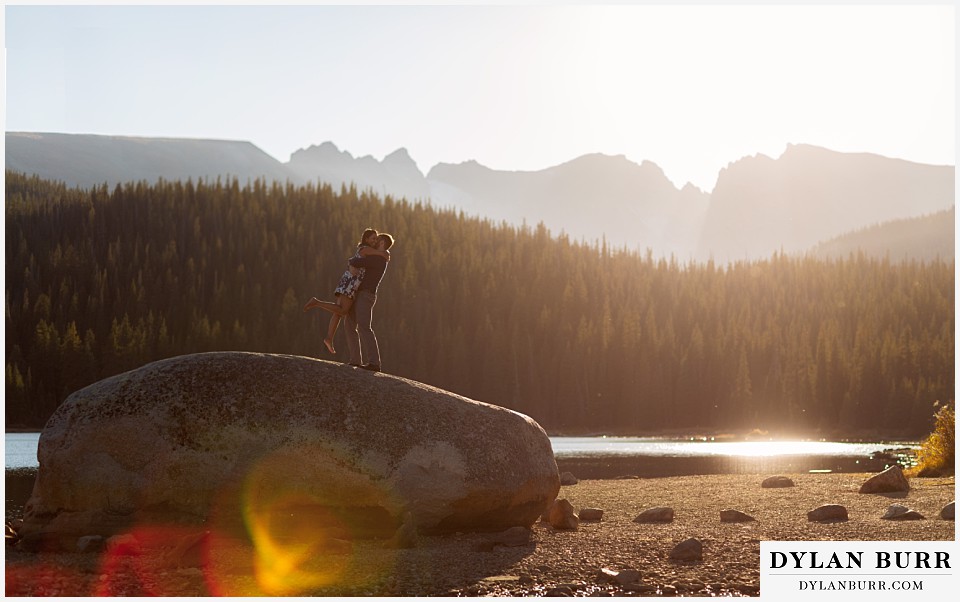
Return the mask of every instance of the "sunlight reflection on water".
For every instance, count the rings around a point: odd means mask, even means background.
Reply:
[[[683,457],[726,456],[764,457],[790,455],[842,456],[868,456],[875,452],[898,447],[919,447],[912,444],[888,443],[857,443],[814,441],[724,441],[676,440],[648,437],[550,437],[551,443],[556,457],[626,456]]]

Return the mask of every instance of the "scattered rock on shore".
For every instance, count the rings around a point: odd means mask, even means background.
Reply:
[[[681,542],[674,547],[669,556],[671,560],[692,561],[697,561],[702,560],[703,550],[702,542],[695,538],[690,538]]]
[[[602,520],[603,515],[604,511],[602,509],[592,508],[582,508],[578,514],[580,521],[598,521]]]
[[[955,502],[951,502],[942,508],[940,513],[940,517],[945,520],[955,520]]]
[[[777,475],[769,477],[763,480],[761,484],[761,488],[774,488],[791,487],[795,486],[794,482],[789,477]]]
[[[880,518],[887,520],[922,520],[925,518],[918,512],[910,509],[905,506],[898,504],[894,504],[889,506],[885,514]]]
[[[502,543],[479,550],[477,543],[498,540],[503,532],[421,535],[418,547],[407,550],[384,550],[383,540],[354,541],[352,553],[308,560],[312,563],[328,562],[354,565],[344,580],[302,594],[311,597],[358,597],[487,596],[538,597],[562,585],[575,596],[661,596],[665,588],[673,587],[677,596],[730,597],[757,596],[760,575],[757,562],[760,540],[796,541],[828,538],[854,542],[904,539],[911,541],[954,540],[954,522],[946,520],[899,522],[878,519],[888,505],[896,501],[932,516],[951,501],[955,487],[952,478],[942,484],[915,480],[908,498],[891,500],[856,494],[857,489],[870,475],[831,474],[799,475],[796,489],[759,493],[757,475],[709,475],[666,478],[643,482],[591,479],[582,481],[567,498],[575,508],[596,506],[605,510],[603,521],[572,531],[554,530],[547,522],[533,527],[530,545],[504,548]],[[205,597],[223,594],[273,596],[259,587],[251,562],[256,552],[250,543],[209,548],[208,566],[163,570],[143,581],[142,566],[156,566],[157,547],[145,539],[143,555],[121,557],[117,563],[104,563],[98,554],[59,553],[31,554],[13,546],[7,548],[6,594],[11,597],[89,597],[97,595]],[[850,521],[837,524],[807,522],[803,514],[824,502],[841,502],[849,509]],[[637,527],[630,521],[643,509],[666,503],[680,509],[672,524]],[[703,561],[679,561],[668,558],[673,545],[691,535],[702,541]],[[718,522],[717,515],[724,507],[750,511],[757,519],[746,527]],[[642,571],[642,580],[622,585],[612,576],[604,580],[597,573],[606,566],[614,575],[629,568]]]
[[[817,507],[807,513],[808,521],[814,522],[835,521],[844,521],[848,520],[848,515],[847,510],[844,506],[836,504],[828,504]]]
[[[661,523],[672,522],[674,518],[674,509],[667,507],[656,507],[645,510],[634,519],[633,522],[638,523]]]
[[[741,511],[733,509],[720,510],[720,518],[721,522],[745,522],[754,521],[755,518]]]
[[[577,530],[579,523],[579,518],[576,514],[571,503],[565,499],[557,499],[554,503],[549,512],[549,522],[555,529]]]
[[[617,572],[614,578],[618,584],[623,585],[640,582],[641,576],[641,572],[635,569],[625,569]]]
[[[560,476],[560,484],[563,486],[569,486],[578,484],[579,480],[570,472],[563,472]]]
[[[863,483],[858,493],[878,493],[901,492],[909,491],[910,486],[899,465],[893,465],[882,472],[875,475]]]

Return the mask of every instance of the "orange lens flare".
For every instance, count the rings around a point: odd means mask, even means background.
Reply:
[[[389,516],[383,506],[392,504],[392,497],[370,479],[348,468],[335,451],[310,446],[279,450],[259,460],[246,476],[240,496],[243,520],[253,547],[252,569],[259,589],[265,595],[297,595],[344,584],[346,571],[355,572],[358,564],[356,539],[371,528],[370,520],[343,512],[342,505],[359,503]],[[363,577],[353,574],[348,581],[355,583]]]
[[[337,583],[348,565],[353,548],[349,533],[338,520],[308,496],[292,493],[283,493],[267,500],[247,500],[245,514],[254,549],[254,570],[257,581],[265,594],[272,595],[294,595]]]
[[[46,566],[6,566],[7,592],[30,595],[58,595],[60,582],[84,583],[85,596],[163,596],[200,595],[239,597],[349,594],[370,588],[379,588],[396,569],[397,552],[384,542],[395,533],[402,504],[383,482],[357,469],[331,447],[299,446],[275,451],[257,460],[243,476],[224,483],[211,502],[210,513],[203,524],[140,524],[110,540],[97,560],[97,572],[80,574]]]

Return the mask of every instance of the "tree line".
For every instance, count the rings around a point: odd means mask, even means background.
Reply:
[[[6,175],[6,427],[40,427],[69,393],[98,380],[165,357],[212,350],[237,350],[304,355],[346,362],[346,344],[338,333],[338,356],[330,356],[321,343],[328,313],[301,311],[310,295],[328,299],[364,227],[391,232],[398,239],[373,317],[386,371],[529,414],[551,432],[634,432],[763,429],[829,436],[919,436],[930,431],[934,401],[954,399],[954,260],[894,262],[857,255],[828,260],[775,254],[768,259],[721,265],[654,258],[652,254],[552,234],[542,225],[520,227],[344,187],[238,180],[141,182],[79,189],[9,171]]]

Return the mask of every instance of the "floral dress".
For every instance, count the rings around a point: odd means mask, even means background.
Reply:
[[[343,295],[351,299],[355,298],[356,294],[365,272],[365,268],[358,268],[355,276],[348,267],[341,278],[334,292],[335,296]],[[354,257],[361,257],[360,250],[367,245],[360,244]]]

